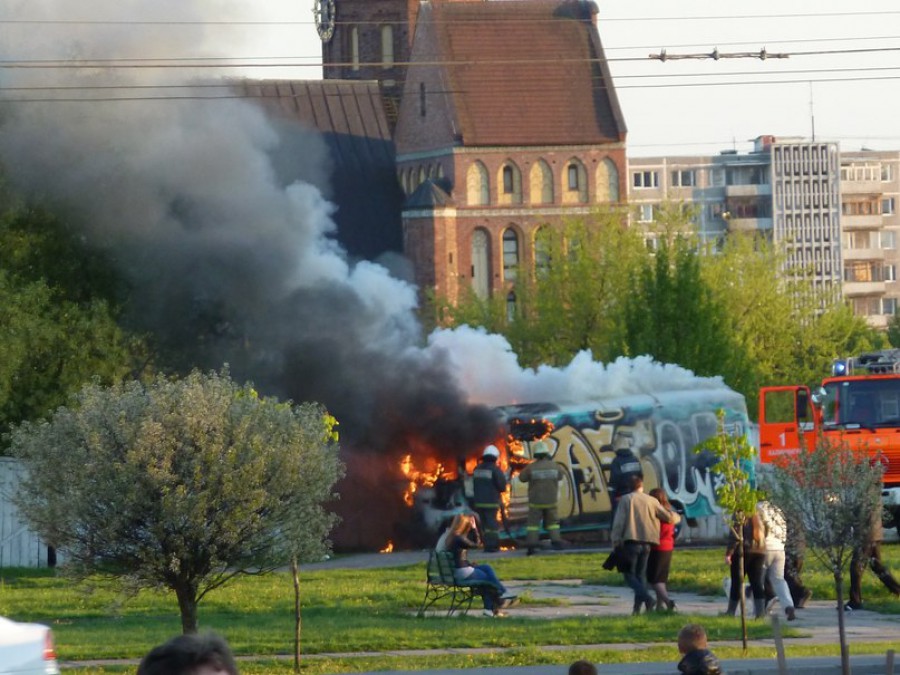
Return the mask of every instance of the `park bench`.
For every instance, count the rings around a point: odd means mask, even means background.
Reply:
[[[416,616],[424,616],[426,611],[444,598],[450,598],[450,604],[446,616],[451,616],[455,611],[462,615],[467,614],[475,597],[480,595],[488,589],[496,589],[496,585],[487,580],[459,581],[455,578],[453,556],[451,552],[431,550],[429,556],[426,571],[426,587],[424,599]]]

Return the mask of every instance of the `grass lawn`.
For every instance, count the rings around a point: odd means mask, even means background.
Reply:
[[[383,569],[310,571],[302,573],[303,651],[305,655],[451,647],[514,647],[512,652],[472,656],[452,655],[441,657],[305,658],[303,672],[324,673],[393,669],[568,663],[581,656],[599,662],[677,660],[673,636],[690,617],[682,614],[647,617],[586,617],[546,620],[536,629],[536,620],[511,618],[491,624],[491,631],[480,630],[481,617],[417,619],[414,614],[424,591],[424,564]],[[153,646],[181,631],[175,596],[164,591],[144,591],[129,599],[99,580],[88,586],[78,586],[49,570],[0,569],[0,615],[52,625],[61,660],[139,658]],[[239,655],[282,655],[291,653],[293,589],[287,572],[258,577],[246,577],[212,593],[200,603],[199,614],[201,628],[221,632]],[[604,553],[572,553],[566,555],[500,558],[491,561],[502,578],[521,580],[581,579],[590,584],[622,585],[621,575],[601,569]],[[721,549],[677,550],[670,580],[670,589],[720,595],[725,570]],[[865,574],[864,597],[871,610],[900,614],[900,602],[886,591],[872,574]],[[634,642],[659,643],[659,648],[638,651],[553,652],[539,646]],[[740,640],[740,623],[734,619],[704,616],[702,620],[712,640]],[[834,598],[831,580],[811,559],[803,577],[818,599]],[[263,659],[241,665],[242,673],[280,673],[292,668],[289,660]],[[900,573],[900,545],[888,545],[882,550],[888,567]],[[749,622],[751,639],[771,635],[768,623]],[[809,655],[837,654],[837,646],[809,646]],[[85,669],[84,675],[134,671],[128,668]],[[854,653],[864,653],[865,646],[854,644]],[[772,656],[769,649],[749,656]],[[875,653],[883,653],[884,645],[871,647]],[[802,652],[792,648],[791,655],[799,656]]]

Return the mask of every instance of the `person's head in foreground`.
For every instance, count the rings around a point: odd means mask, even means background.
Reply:
[[[599,675],[596,666],[591,662],[584,660],[579,660],[574,662],[569,666],[568,675]]]
[[[678,666],[678,670],[685,675],[724,675],[716,656],[709,650],[707,636],[704,628],[698,624],[686,624],[678,633],[678,649],[684,655]]]
[[[220,636],[210,633],[180,635],[152,649],[142,660],[137,671],[137,675],[238,675],[235,659],[226,641]]]

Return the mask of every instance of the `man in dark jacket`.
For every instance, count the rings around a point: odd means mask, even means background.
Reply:
[[[610,473],[610,487],[612,491],[612,509],[611,518],[614,517],[616,508],[622,497],[632,491],[633,477],[638,476],[643,480],[643,471],[639,460],[628,446],[624,446],[616,449],[614,458],[611,464]]]
[[[497,464],[499,453],[498,447],[489,444],[483,452],[481,461],[476,467],[473,473],[473,506],[480,520],[483,532],[484,552],[495,552],[499,550],[499,530],[498,513],[501,506],[501,495],[507,490],[507,478]]]
[[[565,546],[561,538],[557,507],[558,497],[558,482],[566,477],[564,468],[551,459],[549,449],[544,441],[535,441],[531,446],[535,460],[524,468],[519,475],[519,481],[528,484],[528,493],[529,507],[526,530],[526,543],[528,556],[536,552],[539,538],[541,523],[548,532],[553,548],[560,549]]]
[[[884,533],[882,521],[882,515],[883,505],[880,497],[872,513],[868,539],[861,547],[857,547],[853,552],[850,567],[850,583],[849,602],[845,604],[844,609],[849,610],[859,609],[863,608],[862,595],[862,576],[867,566],[871,569],[890,592],[900,598],[900,585],[883,562],[881,556],[881,543],[884,539]]]

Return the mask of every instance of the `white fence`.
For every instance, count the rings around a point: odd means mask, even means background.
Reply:
[[[47,567],[50,553],[46,544],[41,541],[35,532],[31,531],[23,520],[12,502],[12,496],[20,479],[23,469],[20,463],[12,458],[0,457],[0,568],[11,567]]]

